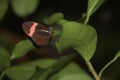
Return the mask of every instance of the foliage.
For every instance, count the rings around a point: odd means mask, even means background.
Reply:
[[[38,5],[39,1],[40,0],[31,0],[29,4],[29,0],[10,0],[11,5],[13,9],[13,10],[16,14],[17,15],[21,17],[25,17],[33,13],[36,9]],[[9,4],[9,0],[0,0],[0,19],[1,21],[4,16],[8,8]]]
[[[13,9],[15,13],[19,16],[24,17],[34,12],[34,11],[38,5],[39,1],[40,0],[30,0],[32,1],[26,0],[12,0],[11,3]],[[29,2],[30,2],[30,3],[29,4]]]
[[[62,56],[58,59],[47,58],[45,59],[40,59],[16,65],[12,64],[13,60],[17,59],[24,56],[25,55],[30,51],[36,48],[30,40],[23,40],[19,42],[16,44],[11,52],[8,52],[5,48],[1,47],[0,48],[0,69],[1,71],[0,80],[2,80],[5,75],[11,79],[14,80],[61,80],[74,80],[72,79],[79,80],[93,80],[93,78],[96,80],[101,80],[101,77],[106,68],[120,57],[120,50],[113,59],[104,66],[98,74],[96,72],[94,69],[90,60],[92,59],[96,49],[97,39],[97,34],[95,30],[92,26],[87,24],[92,14],[103,4],[105,0],[88,0],[88,5],[85,15],[82,16],[82,19],[84,16],[85,20],[86,21],[81,22],[73,21],[69,21],[65,19],[63,14],[59,12],[60,13],[55,13],[53,14],[49,17],[43,20],[45,24],[50,25],[55,24],[60,25],[61,30],[57,30],[53,28],[51,31],[52,37],[51,39],[55,42],[55,46],[60,54],[62,54]],[[37,7],[38,5],[39,0],[31,0],[30,4],[29,1],[30,0],[10,0],[13,10],[17,15],[21,17],[25,17],[33,13]],[[82,67],[73,61],[72,60],[78,55],[82,56],[83,59],[88,67],[90,72],[92,73],[93,77],[86,72]],[[8,5],[8,0],[0,0],[0,12],[1,10],[0,17],[0,21],[3,18],[7,10],[9,3]],[[70,51],[67,54],[63,53],[65,49],[66,50]],[[58,36],[59,34],[59,38],[57,41],[56,39]],[[73,49],[73,52],[71,52],[71,49]]]
[[[10,56],[7,50],[1,47],[0,48],[0,70],[1,70],[5,67],[9,66],[9,62],[10,58],[9,56]]]
[[[3,0],[5,1],[1,0],[0,1],[0,20],[3,18],[8,8],[8,0]]]
[[[17,44],[16,45],[12,52],[11,59],[13,59],[18,58],[23,56],[29,51],[35,48],[34,47],[34,46],[30,40],[25,40],[21,41]],[[24,47],[24,48],[21,47],[25,46]],[[27,44],[27,45],[26,46],[26,44]]]

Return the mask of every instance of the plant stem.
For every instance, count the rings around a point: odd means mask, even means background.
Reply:
[[[101,78],[102,74],[108,66],[112,64],[117,58],[118,57],[115,57],[110,61],[103,67],[99,73],[99,77]]]
[[[86,63],[89,69],[89,70],[92,74],[96,80],[100,80],[100,79],[93,67],[90,61],[87,61]]]
[[[87,24],[89,20],[90,17],[88,15],[85,20],[84,24]]]

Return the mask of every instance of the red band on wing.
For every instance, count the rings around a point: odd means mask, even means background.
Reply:
[[[29,31],[31,33],[28,34],[31,38],[33,34],[34,33],[36,28],[38,24],[39,23],[34,22]]]

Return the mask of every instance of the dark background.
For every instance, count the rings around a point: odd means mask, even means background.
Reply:
[[[55,12],[62,12],[67,20],[74,20],[76,21],[80,19],[82,15],[83,12],[86,12],[87,4],[87,0],[40,0],[40,1],[39,5],[34,13],[23,19],[23,18],[17,16],[13,11],[10,5],[9,8],[5,16],[1,22],[0,23],[0,35],[1,33],[6,40],[8,42],[4,44],[4,43],[0,41],[0,45],[4,45],[5,46],[9,49],[10,45],[14,45],[21,40],[27,38],[24,33],[21,27],[22,23],[25,21],[33,20],[42,23],[43,17],[47,16]],[[93,66],[95,67],[96,71],[99,71],[106,63],[112,59],[120,48],[120,19],[120,1],[118,0],[107,0],[91,17],[88,24],[93,26],[96,30],[98,35],[98,40],[97,49],[95,54],[92,59]],[[105,80],[120,80],[120,59],[119,59],[115,62],[105,71],[104,76]],[[41,55],[48,56],[48,55],[51,56],[50,54],[39,54],[41,57]],[[44,49],[40,49],[43,51],[44,53]],[[47,53],[46,51],[45,53]],[[52,56],[54,56],[53,54]]]

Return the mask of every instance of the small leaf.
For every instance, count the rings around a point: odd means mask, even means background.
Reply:
[[[63,20],[58,23],[59,24],[62,26],[62,31],[60,37],[61,38],[57,41],[56,42],[56,46],[59,52],[63,51],[64,50],[69,48],[73,48],[78,51],[81,56],[87,61],[91,59],[96,49],[97,37],[95,29],[88,25],[83,24],[72,21],[69,21]]]
[[[48,18],[46,19],[44,19],[44,23],[47,24],[52,24],[57,22],[63,19],[64,15],[63,14],[58,12],[59,13],[55,13]]]
[[[88,5],[87,12],[87,16],[91,16],[101,5],[106,1],[104,0],[88,0]]]
[[[8,0],[0,0],[0,21],[1,21],[5,14],[8,8]]]
[[[59,78],[58,80],[94,80],[92,78],[87,75],[83,74],[69,74],[71,75],[66,75]]]
[[[31,77],[35,70],[35,67],[23,66],[17,66],[9,68],[6,70],[6,75],[12,80],[27,80]]]
[[[19,58],[25,55],[26,54],[28,54],[26,53],[35,48],[31,41],[29,40],[22,40],[24,41],[20,41],[20,42],[16,44],[15,48],[13,49],[11,59]]]
[[[49,80],[67,80],[68,79],[68,80],[93,80],[91,78],[80,66],[73,62],[72,62],[69,64],[58,72],[59,73],[56,73],[52,76],[51,76]],[[69,79],[68,78],[69,75],[70,78],[70,75],[72,79],[69,78]],[[66,75],[67,77],[65,77]],[[81,77],[78,77],[79,76]],[[75,77],[76,77],[76,78],[75,79]],[[85,79],[85,77],[86,77],[86,78]],[[65,78],[66,79],[64,79],[64,78]],[[78,78],[79,78],[80,79],[78,79]],[[82,78],[83,78],[84,79],[82,79]]]
[[[10,62],[10,56],[7,50],[1,47],[0,48],[0,70],[5,67],[9,66]]]
[[[116,57],[119,57],[120,59],[120,51],[118,51],[116,55]]]
[[[14,11],[18,16],[23,17],[27,16],[33,13],[37,7],[39,2],[39,0],[13,0],[11,1],[12,7]]]

